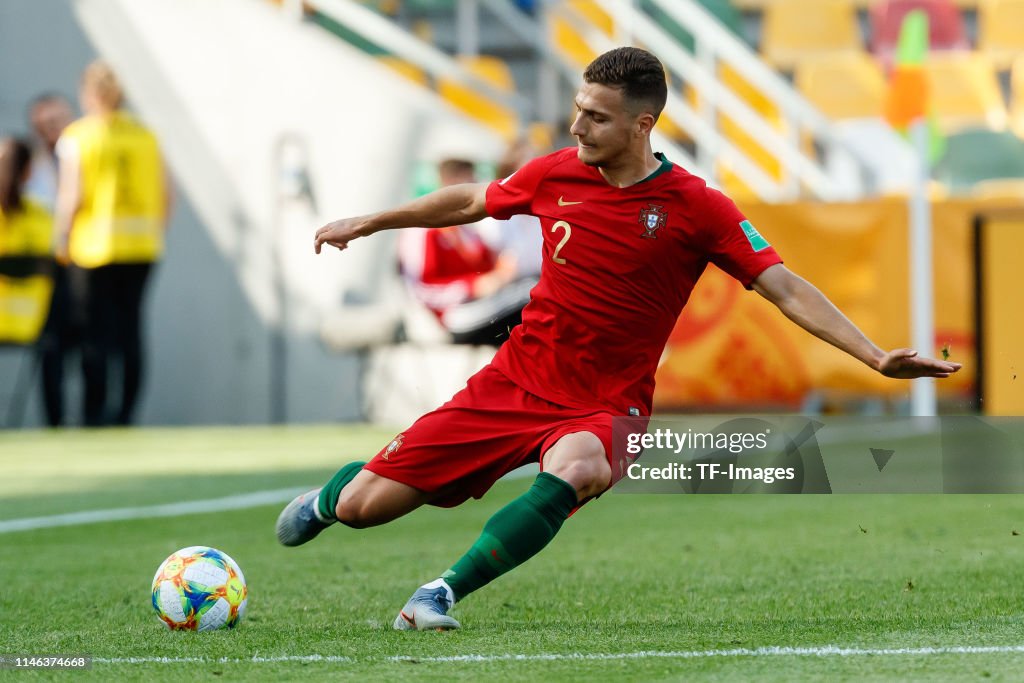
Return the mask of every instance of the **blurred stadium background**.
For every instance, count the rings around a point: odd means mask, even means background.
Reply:
[[[125,83],[130,105],[158,134],[180,192],[165,255],[149,294],[146,335],[150,360],[139,417],[140,424],[240,424],[365,420],[401,425],[445,399],[490,355],[488,350],[446,345],[429,317],[409,300],[398,277],[393,233],[362,240],[346,253],[313,257],[312,231],[329,219],[377,210],[433,188],[435,162],[454,155],[476,161],[482,174],[492,172],[508,145],[525,136],[537,147],[572,144],[567,132],[581,70],[598,52],[628,42],[648,47],[665,62],[672,87],[655,148],[729,193],[795,270],[816,284],[881,346],[892,348],[911,344],[908,228],[915,159],[911,145],[882,118],[900,23],[909,9],[924,9],[930,18],[929,107],[946,148],[928,183],[934,234],[935,350],[946,348],[965,371],[938,386],[941,411],[1012,415],[1024,412],[1024,378],[1017,381],[1024,332],[1016,264],[1024,245],[1024,0],[215,0],[38,0],[0,4],[0,132],[26,132],[26,105],[41,91],[58,91],[74,99],[81,68],[97,55],[109,60]],[[909,385],[884,379],[805,334],[712,267],[678,323],[659,372],[658,411],[784,410],[907,413]],[[7,424],[43,424],[29,346],[0,348],[0,386]],[[68,373],[72,419],[81,393],[72,364]]]

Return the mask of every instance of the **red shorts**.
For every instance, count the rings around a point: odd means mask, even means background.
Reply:
[[[480,498],[503,475],[525,464],[540,462],[543,454],[559,439],[568,434],[585,431],[595,434],[602,442],[614,472],[621,470],[612,464],[612,413],[602,409],[573,409],[549,402],[524,390],[489,364],[470,378],[466,386],[445,404],[420,418],[371,459],[364,468],[378,475],[403,483],[425,492],[443,492],[430,503],[442,507],[455,507],[470,498]]]

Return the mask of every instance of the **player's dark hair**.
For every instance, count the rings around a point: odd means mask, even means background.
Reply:
[[[0,210],[7,213],[23,208],[22,195],[22,182],[31,160],[31,148],[25,141],[17,138],[0,139],[0,150],[9,151],[9,160],[6,168],[0,168]]]
[[[642,110],[649,111],[657,119],[664,108],[667,98],[667,83],[663,64],[652,54],[643,49],[632,47],[620,47],[607,52],[599,56],[588,65],[583,75],[584,81],[621,89],[625,100]]]

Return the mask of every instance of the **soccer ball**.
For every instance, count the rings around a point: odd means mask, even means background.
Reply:
[[[224,552],[206,546],[190,546],[177,551],[168,557],[159,567],[154,577],[152,587],[152,604],[162,622],[170,629],[208,631],[224,627],[233,628],[239,623],[245,612],[248,591],[244,577],[237,563]]]

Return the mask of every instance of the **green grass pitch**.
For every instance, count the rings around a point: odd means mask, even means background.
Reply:
[[[371,453],[393,436],[390,431],[360,426],[0,433],[0,655],[88,654],[98,659],[86,672],[0,672],[0,679],[150,680],[549,680],[1019,680],[1024,669],[1023,599],[1024,501],[1018,496],[861,495],[855,496],[669,496],[609,494],[580,511],[542,554],[455,607],[464,630],[446,633],[392,632],[390,622],[413,589],[449,566],[472,543],[488,516],[528,486],[526,478],[501,481],[485,498],[452,510],[426,508],[385,527],[359,531],[335,527],[307,546],[291,550],[277,546],[272,531],[280,503],[229,511],[2,532],[12,519],[216,498],[321,484],[342,462]],[[237,630],[205,634],[168,632],[158,621],[149,603],[150,582],[157,565],[174,549],[195,544],[218,546],[239,562],[250,586],[249,614]]]

